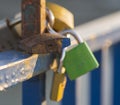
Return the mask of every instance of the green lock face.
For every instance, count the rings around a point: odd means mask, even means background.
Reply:
[[[63,62],[63,65],[66,69],[66,73],[67,71],[68,77],[72,80],[73,80],[80,76],[81,76],[86,73],[98,67],[99,65],[97,61],[92,52],[88,46],[86,42],[81,42],[83,43],[79,43],[77,46],[70,50],[66,52],[66,55]]]

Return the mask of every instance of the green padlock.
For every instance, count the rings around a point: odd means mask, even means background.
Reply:
[[[66,50],[66,55],[63,62],[63,65],[66,69],[66,73],[67,71],[68,77],[72,80],[73,80],[82,75],[98,67],[99,65],[95,57],[89,47],[86,42],[84,42],[80,36],[81,35],[79,35],[75,32],[71,30],[65,30],[67,31],[63,31],[62,34],[65,35],[69,34],[71,35],[77,40],[78,44],[77,46],[67,51]]]

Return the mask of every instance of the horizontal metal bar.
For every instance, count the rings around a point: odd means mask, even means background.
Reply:
[[[31,56],[18,52],[14,51],[10,51],[8,52],[4,52],[0,53],[0,90],[2,90],[10,86],[14,85],[18,83],[26,80],[34,76],[43,72],[44,72],[49,69],[53,59],[54,58],[53,55],[49,54],[43,55],[38,55],[36,54]],[[88,43],[92,49],[94,51],[98,50],[105,46],[109,46],[120,41],[120,20],[119,22],[120,16],[120,12],[117,13],[106,17],[101,18],[103,19],[99,19],[89,23],[76,27],[75,29],[80,35],[81,33],[83,37]],[[72,40],[72,45],[75,44],[75,40]],[[5,26],[7,25],[0,24],[0,26],[1,28],[1,25]],[[14,21],[13,23],[15,24]]]
[[[0,30],[7,27],[6,19],[2,19],[4,20],[0,20]]]
[[[0,53],[0,66],[1,64],[0,69],[0,89],[1,91],[6,88],[16,84],[20,82],[22,82],[28,79],[29,79],[34,76],[46,71],[46,70],[50,69],[50,65],[51,65],[53,59],[53,55],[47,54],[41,55],[35,54],[31,56],[27,54],[19,53],[21,52],[11,51],[7,51],[9,52],[4,52]]]
[[[120,19],[119,21],[120,17],[120,11],[113,13],[109,15],[102,17],[86,23],[79,26],[75,27],[75,29],[78,33],[82,35],[82,37],[86,40],[90,40],[94,38],[96,38],[102,35],[107,35],[105,34],[113,31],[119,28],[120,28]]]
[[[105,34],[101,34],[99,35],[98,33],[98,37],[95,37],[91,39],[88,39],[87,42],[92,50],[93,52],[94,50],[94,52],[103,48],[104,47],[109,47],[113,45],[118,42],[120,42],[120,26],[119,28],[111,31]],[[72,43],[75,44],[76,43],[74,39]]]

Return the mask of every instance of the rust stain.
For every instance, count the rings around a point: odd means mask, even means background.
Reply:
[[[33,75],[32,73],[30,74],[28,74],[26,79],[30,79]]]
[[[62,39],[65,38],[65,37],[58,34],[52,34],[52,35],[48,33],[44,33],[44,34],[40,36],[41,35],[37,35],[31,36],[22,40],[21,42],[20,40],[20,46],[19,48],[27,52],[27,53],[36,54],[43,54],[55,52],[53,53],[59,53],[61,52],[62,44]]]
[[[27,70],[31,69],[30,64],[31,66],[31,64],[30,60],[26,60],[24,63],[26,67]]]
[[[109,39],[105,40],[105,43],[103,45],[103,49],[107,49],[114,43]]]
[[[94,41],[96,39],[96,35],[92,34],[94,35],[90,35],[90,39]]]
[[[22,0],[22,36],[23,38],[33,35],[40,34],[40,35],[44,32],[45,28],[46,16],[45,10],[46,8],[46,4],[45,0]]]

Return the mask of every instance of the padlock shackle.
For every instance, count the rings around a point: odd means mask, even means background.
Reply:
[[[51,28],[50,24],[47,24],[47,28],[46,26],[48,32],[52,34],[59,34]]]
[[[69,34],[73,36],[77,41],[79,43],[83,43],[83,40],[81,36],[76,32],[72,30],[64,30],[66,31],[62,31],[60,34],[67,36]],[[59,64],[58,71],[59,73],[63,72],[61,70],[63,66],[63,62],[65,57],[67,48],[64,48],[62,51],[62,53]]]
[[[52,12],[49,8],[46,8],[46,17],[47,23],[45,24],[49,24],[52,28],[53,27],[55,20],[54,14]]]
[[[63,66],[63,61],[66,55],[66,49],[68,48],[64,48],[62,51],[62,52],[59,64],[58,71],[59,73],[63,72],[61,70]]]
[[[46,28],[49,33],[53,34],[57,34],[57,32],[52,29],[53,25],[54,25],[55,19],[54,15],[50,9],[46,8],[46,16],[47,14],[46,21]]]
[[[81,36],[76,32],[72,30],[65,30],[59,33],[62,33],[60,34],[67,36],[69,34],[73,36],[77,41],[79,43],[83,43],[83,40]]]

